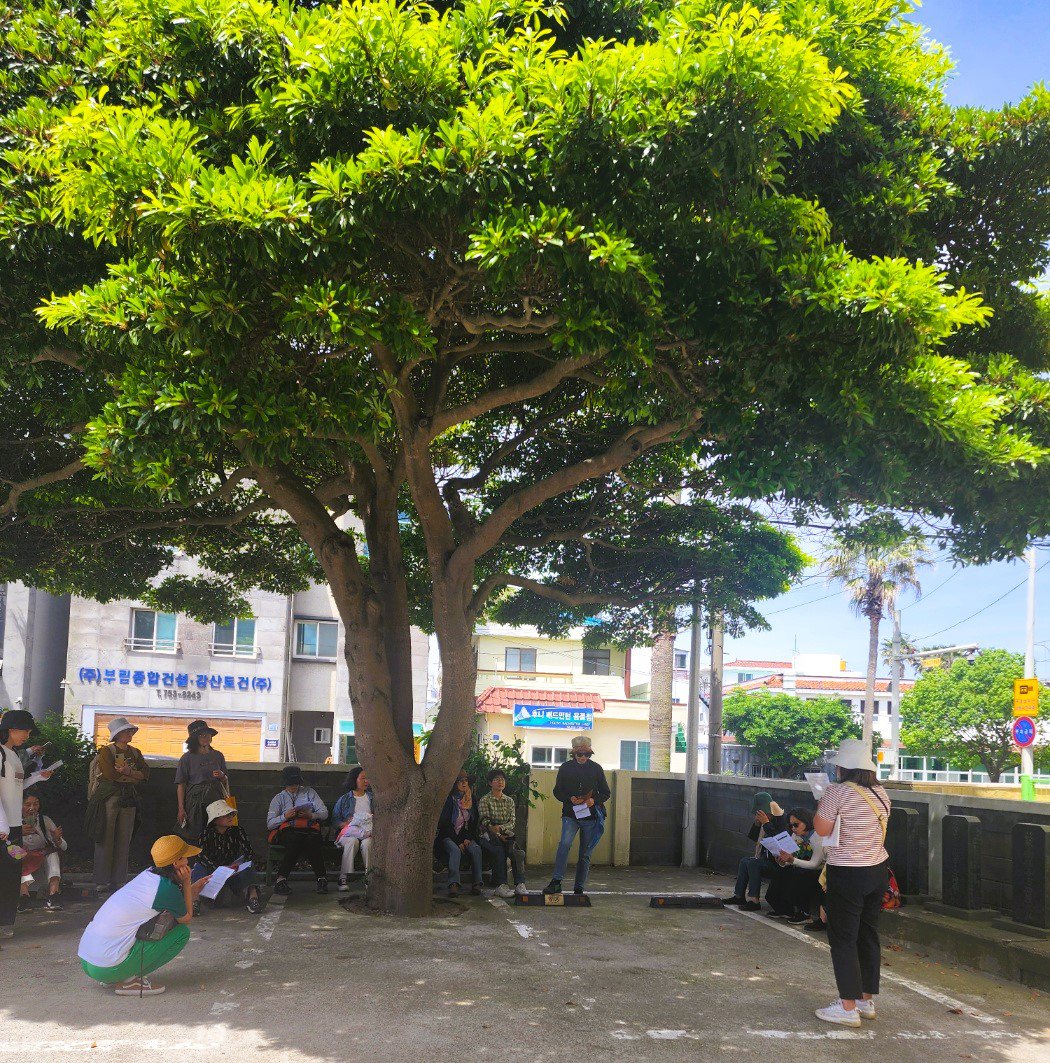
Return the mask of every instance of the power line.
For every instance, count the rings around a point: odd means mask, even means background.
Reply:
[[[768,611],[765,615],[773,615],[794,609],[812,605],[839,596],[840,591],[835,591],[827,595],[803,603],[799,603],[776,610]]]
[[[953,629],[983,613],[997,604],[1027,583],[1027,577],[994,600],[972,614],[936,632],[916,638],[915,642],[920,643],[935,637]],[[1050,559],[1036,570],[1038,572],[1050,565]]]
[[[943,581],[932,590],[906,607],[902,607],[901,612],[906,608],[912,608],[917,605],[924,603],[953,579],[965,570],[965,566],[956,569]]]

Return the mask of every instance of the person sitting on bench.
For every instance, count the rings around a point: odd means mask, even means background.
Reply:
[[[238,812],[225,800],[221,799],[209,804],[206,808],[208,823],[199,841],[201,855],[192,869],[193,881],[210,874],[222,866],[235,867],[250,861],[254,866],[239,871],[226,880],[214,901],[215,907],[222,907],[232,895],[245,903],[246,909],[254,915],[263,911],[256,880],[254,851],[244,829],[233,824]],[[200,908],[195,908],[194,915],[200,915]]]
[[[283,789],[272,800],[269,807],[267,821],[269,844],[283,846],[284,854],[278,869],[274,893],[280,895],[290,895],[289,875],[302,858],[308,861],[315,875],[318,893],[327,893],[328,884],[323,854],[323,842],[319,824],[328,817],[327,807],[315,790],[304,784],[300,768],[296,765],[287,765],[282,772]]]
[[[346,791],[336,802],[332,812],[332,827],[336,835],[336,844],[342,851],[338,889],[342,892],[349,890],[348,877],[353,873],[355,857],[360,848],[366,874],[371,869],[371,852],[375,805],[375,796],[366,776],[364,768],[358,765],[350,769],[346,781]]]
[[[524,853],[517,846],[515,835],[516,813],[514,800],[505,794],[506,778],[502,770],[494,769],[487,774],[491,792],[481,797],[478,808],[481,833],[480,846],[492,857],[494,868],[493,884],[497,895],[503,897],[512,897],[514,893],[527,894],[524,878]],[[515,889],[511,890],[507,884],[507,860],[512,863]]]
[[[761,910],[760,897],[762,878],[771,878],[777,865],[773,857],[760,843],[762,838],[771,838],[787,829],[786,817],[782,808],[765,792],[757,792],[752,799],[753,822],[747,838],[755,843],[754,855],[742,858],[739,863],[737,880],[734,895],[722,903],[726,906],[737,906],[746,911],[757,911]]]
[[[480,896],[482,879],[482,854],[478,842],[478,813],[466,771],[461,771],[440,815],[435,846],[436,856],[446,861],[449,870],[448,891],[449,896],[455,896],[459,894],[461,861],[463,853],[469,853],[472,861],[472,894]]]

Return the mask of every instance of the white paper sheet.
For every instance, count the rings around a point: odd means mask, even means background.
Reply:
[[[252,865],[250,860],[234,868],[223,866],[219,867],[212,873],[208,882],[201,890],[200,897],[211,899],[215,898],[229,879],[240,872],[249,869]]]
[[[824,848],[834,848],[839,846],[839,838],[841,823],[841,818],[839,815],[835,820],[833,832],[824,840]]]
[[[795,854],[800,849],[794,838],[788,831],[785,831],[776,836],[774,840],[778,843],[780,852],[786,854]]]
[[[63,761],[59,760],[48,767],[39,772],[33,774],[26,778],[23,783],[23,787],[27,789],[39,782],[44,780],[45,773],[53,772],[63,765]]]
[[[829,776],[825,773],[810,773],[806,772],[805,777],[806,781],[810,786],[815,798],[819,801],[827,787],[831,784]]]
[[[589,818],[591,813],[591,808],[584,803],[582,804],[574,805],[574,814],[577,819]]]

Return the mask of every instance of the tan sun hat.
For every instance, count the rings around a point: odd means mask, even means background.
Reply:
[[[840,742],[838,749],[833,756],[829,759],[829,763],[842,768],[878,772],[878,768],[872,758],[871,745],[862,739],[848,739]]]
[[[177,858],[188,858],[200,854],[201,849],[187,842],[183,839],[175,835],[169,835],[158,838],[150,849],[153,865],[158,868],[170,866]]]
[[[218,818],[231,814],[236,814],[237,810],[230,805],[223,799],[219,799],[208,804],[206,808],[207,820],[209,824]]]

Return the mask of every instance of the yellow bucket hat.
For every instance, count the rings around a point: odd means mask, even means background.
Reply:
[[[151,857],[155,867],[168,867],[177,859],[195,856],[201,852],[200,848],[189,843],[175,835],[167,835],[157,839],[151,848]]]

